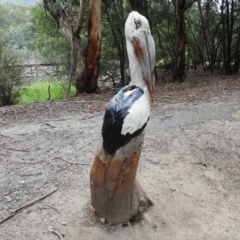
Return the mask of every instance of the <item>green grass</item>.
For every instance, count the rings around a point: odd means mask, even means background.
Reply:
[[[54,82],[43,82],[35,83],[24,88],[20,91],[20,96],[18,102],[18,104],[22,104],[36,102],[41,102],[48,101],[49,99],[49,93],[48,89],[50,84],[50,100],[56,100],[64,98],[66,93],[67,85],[68,83],[64,81],[56,81]],[[71,86],[70,92],[69,96],[73,96],[75,94],[76,90],[74,86]]]

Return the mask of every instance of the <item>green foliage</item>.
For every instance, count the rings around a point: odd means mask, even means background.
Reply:
[[[0,3],[0,33],[4,31],[5,38],[4,45],[15,46],[16,48],[20,48],[24,46],[28,48],[31,48],[31,43],[29,46],[31,36],[31,32],[25,30],[29,28],[29,24],[31,23],[30,13],[32,6],[33,5],[21,3],[11,3],[3,2],[5,3]]]
[[[11,105],[15,103],[19,95],[19,88],[21,84],[23,68],[16,65],[20,62],[18,57],[14,52],[7,48],[3,46],[0,41],[0,106]]]
[[[126,83],[126,77],[128,73],[128,61],[126,53],[124,26],[126,18],[131,10],[137,10],[148,18],[156,47],[156,60],[157,66],[169,65],[173,66],[176,60],[176,55],[178,43],[178,31],[176,23],[178,0],[168,1],[164,0],[116,1],[106,0],[102,2],[102,39],[100,73],[102,78],[108,77],[114,81]],[[24,46],[31,50],[38,50],[44,58],[46,62],[57,63],[61,63],[65,68],[61,74],[65,76],[69,74],[71,54],[70,47],[57,23],[50,15],[41,3],[34,5],[29,5],[21,3],[0,3],[0,40],[2,45],[21,48]],[[186,62],[190,62],[200,64],[209,61],[223,61],[223,43],[227,33],[223,33],[223,23],[222,19],[227,17],[226,14],[222,17],[219,9],[214,1],[203,1],[198,0],[185,13],[186,32],[187,36],[186,57]],[[240,37],[239,30],[239,2],[234,0],[234,23],[232,33],[231,55],[232,59],[239,53],[239,41]],[[79,6],[79,2],[75,1],[57,0],[55,4],[50,4],[51,11],[59,11],[60,2],[71,16],[73,23],[77,22]],[[84,18],[82,30],[80,34],[80,38],[83,45],[87,47],[87,26],[89,14],[89,1],[86,1]],[[224,2],[232,2],[228,0]]]
[[[30,20],[31,22],[26,23],[22,29],[24,38],[25,38],[25,45],[29,51],[32,51],[36,49],[36,46],[34,44],[34,39],[37,33],[35,32],[37,32],[36,25],[35,26],[33,19],[32,21],[30,17]]]
[[[7,32],[0,26],[0,41],[1,45],[6,46],[9,41],[9,36]]]
[[[10,40],[9,43],[10,45],[15,47],[16,49],[20,49],[26,45],[26,43],[23,31],[21,28],[22,27],[17,26],[19,27],[10,28],[8,32]]]
[[[40,3],[35,5],[32,9],[31,14],[32,21],[33,21],[36,28],[36,32],[33,38],[34,44],[38,49],[47,62],[56,63],[62,62],[66,69],[64,69],[68,72],[70,68],[70,47],[57,25],[55,21],[44,9]]]
[[[16,27],[25,25],[29,20],[28,18],[30,13],[30,9],[32,8],[32,5],[21,3],[12,3],[2,2],[4,3],[0,3],[0,24],[3,29],[6,29],[10,27]]]
[[[102,17],[102,42],[101,49],[100,70],[100,74],[111,79],[115,84],[115,81],[122,84],[126,83],[125,74],[125,69],[127,65],[126,49],[124,28],[125,26],[125,21],[131,9],[127,1],[119,1],[114,3],[109,0],[105,0],[107,1],[103,1],[102,8],[103,8]]]
[[[41,82],[35,83],[24,88],[20,91],[20,97],[18,103],[21,104],[36,102],[42,102],[50,100],[56,100],[64,98],[66,93],[67,85],[68,85],[67,81],[61,80],[57,80],[59,81],[49,82]],[[69,95],[72,96],[75,94],[76,90],[75,86],[71,86],[70,93]]]

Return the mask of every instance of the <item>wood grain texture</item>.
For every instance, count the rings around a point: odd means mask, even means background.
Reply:
[[[99,217],[103,217],[107,222],[112,224],[123,223],[129,221],[132,217],[138,213],[140,206],[144,205],[148,205],[149,198],[147,198],[140,185],[135,178],[139,160],[141,155],[141,150],[133,153],[130,157],[123,160],[114,160],[108,163],[103,163],[100,158],[96,155],[90,174],[91,198],[91,202],[92,206],[96,211],[98,213]]]

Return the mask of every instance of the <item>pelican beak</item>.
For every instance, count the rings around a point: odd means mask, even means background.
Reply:
[[[137,34],[133,36],[132,41],[133,46],[140,63],[142,71],[142,74],[147,86],[152,103],[154,101],[155,93],[155,77],[154,73],[155,63],[155,46],[154,41],[151,35],[150,31],[141,31],[137,33]]]

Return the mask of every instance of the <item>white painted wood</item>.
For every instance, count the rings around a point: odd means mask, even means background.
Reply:
[[[125,24],[125,32],[127,49],[129,61],[129,65],[131,78],[131,81],[129,85],[134,85],[142,88],[142,87],[146,85],[145,80],[148,79],[152,82],[149,90],[154,91],[154,85],[155,81],[154,77],[155,59],[155,46],[153,38],[152,38],[148,20],[137,12],[133,10],[129,15],[127,20]],[[137,56],[134,47],[132,43],[133,39],[137,40],[139,42],[139,46],[144,50],[144,54],[140,60]],[[139,23],[140,28],[136,26],[136,22]]]
[[[152,38],[148,22],[146,18],[137,12],[133,11],[129,15],[125,25],[125,30],[127,49],[129,61],[129,65],[131,78],[130,86],[136,86],[141,88],[144,90],[144,94],[136,101],[133,104],[129,110],[128,109],[129,114],[125,117],[122,128],[121,134],[126,135],[127,133],[132,134],[139,129],[141,129],[146,122],[147,122],[150,115],[150,99],[149,90],[146,85],[144,78],[150,79],[152,84],[153,76],[153,71],[155,63],[155,49],[154,42]],[[132,43],[133,38],[138,39],[141,48],[145,50],[143,58],[140,60],[136,55],[134,47]],[[139,22],[140,28],[136,27],[136,22]],[[151,91],[153,87],[155,86],[151,86]]]
[[[138,130],[139,128],[140,130],[147,121],[150,115],[150,100],[148,91],[146,85],[144,88],[143,86],[144,93],[138,100],[134,102],[130,109],[128,110],[129,114],[125,117],[122,128],[121,134],[126,135],[127,133],[131,134]]]

